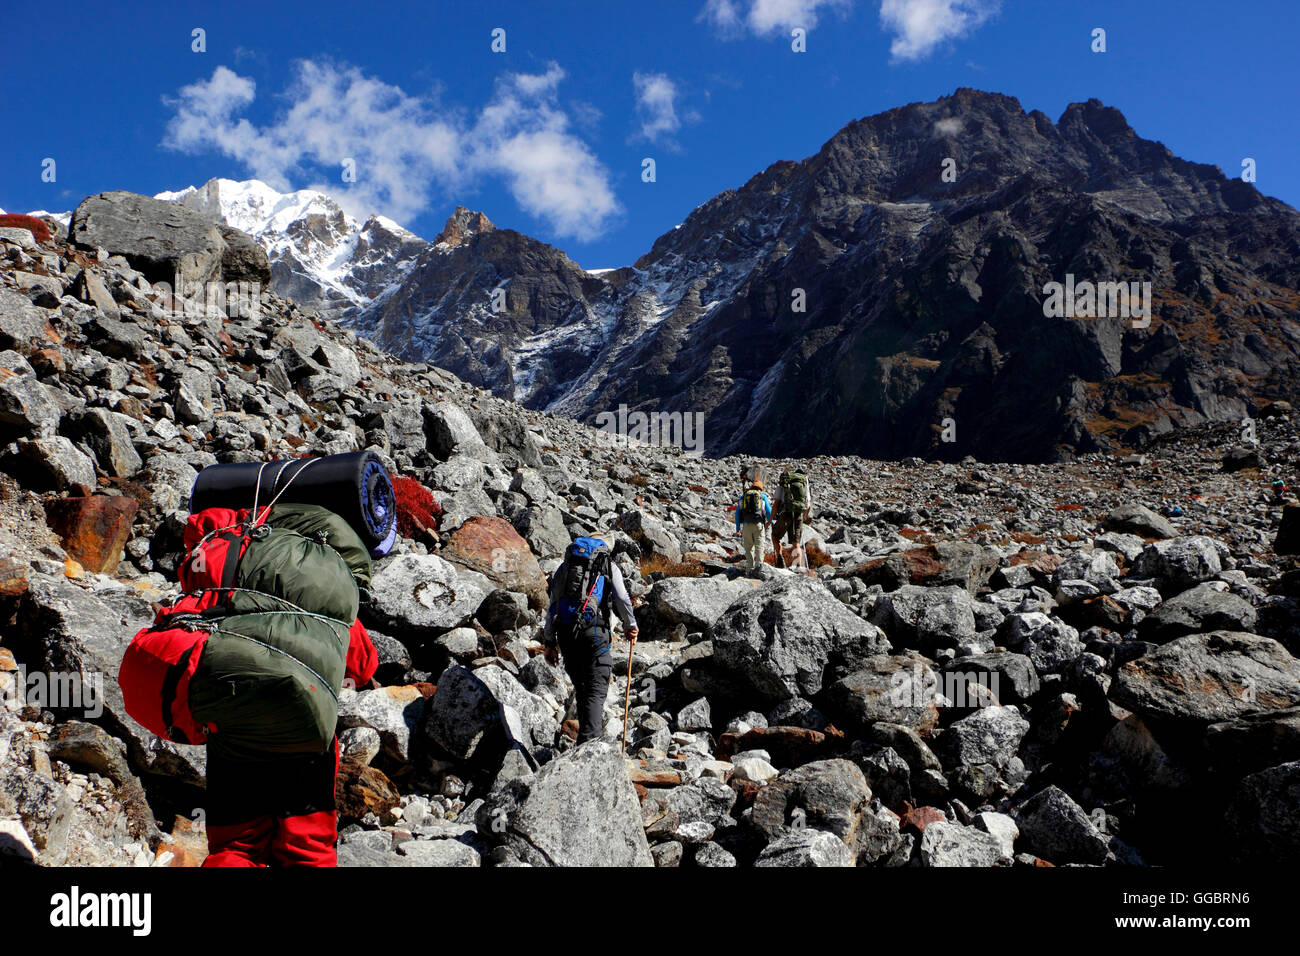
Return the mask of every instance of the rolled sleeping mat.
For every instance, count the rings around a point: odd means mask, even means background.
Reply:
[[[374,558],[387,554],[395,543],[397,532],[395,497],[390,476],[374,452],[365,451],[321,457],[268,462],[248,462],[212,465],[201,471],[191,491],[190,512],[195,513],[211,507],[250,508],[257,498],[259,511],[282,493],[279,502],[319,505],[341,516],[358,534]]]

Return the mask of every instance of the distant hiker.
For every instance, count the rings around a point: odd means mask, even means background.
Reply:
[[[563,654],[565,668],[575,686],[575,705],[579,721],[578,743],[582,743],[603,735],[603,712],[612,668],[610,616],[611,609],[617,614],[631,642],[635,644],[639,631],[621,571],[612,559],[609,546],[599,538],[579,537],[567,548],[563,562],[553,575],[543,641],[548,662],[555,663],[558,651]]]
[[[781,545],[781,538],[785,536],[794,547],[794,556],[797,560],[803,558],[802,539],[803,524],[810,514],[812,502],[807,476],[801,469],[782,472],[775,494],[774,506],[776,517],[773,526],[773,542],[776,554],[775,558],[777,567],[786,567]]]
[[[765,550],[765,532],[771,522],[772,512],[772,503],[763,490],[762,478],[755,478],[743,493],[735,509],[735,525],[738,534],[743,534],[743,541],[747,573],[754,573],[763,562]]]

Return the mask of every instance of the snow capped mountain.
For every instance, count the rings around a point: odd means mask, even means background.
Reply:
[[[46,218],[54,220],[61,224],[66,229],[69,225],[72,215],[71,211],[53,213],[42,209],[30,211],[23,214],[36,218]],[[0,209],[0,215],[5,215],[6,213],[4,209]]]
[[[430,244],[386,217],[373,215],[362,221],[346,213],[334,199],[319,191],[305,189],[282,194],[259,180],[238,181],[216,178],[199,187],[157,194],[155,198],[180,204],[251,235],[266,249],[272,267],[272,288],[331,319],[350,319],[402,280],[418,256]]]
[[[71,211],[67,211],[55,213],[44,210],[36,210],[26,214],[38,218],[49,218],[58,222],[66,228],[69,226],[72,214]]]

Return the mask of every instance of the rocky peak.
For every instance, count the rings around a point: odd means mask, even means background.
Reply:
[[[495,226],[484,213],[474,211],[458,205],[434,240],[434,244],[443,244],[453,247],[463,244],[475,235],[495,230]]]
[[[1085,128],[1102,140],[1137,137],[1135,133],[1120,110],[1106,105],[1096,98],[1091,98],[1085,102],[1069,104],[1058,121],[1057,126],[1063,129]]]

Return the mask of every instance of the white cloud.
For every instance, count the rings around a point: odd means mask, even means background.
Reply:
[[[499,81],[493,101],[484,109],[470,134],[469,168],[504,177],[513,196],[528,213],[550,221],[560,235],[594,240],[621,209],[610,185],[608,172],[586,145],[569,130],[570,118],[556,106],[556,89],[566,74],[553,63],[543,75],[512,74]]]
[[[640,136],[651,141],[668,141],[682,126],[676,108],[678,90],[674,81],[665,74],[636,72],[632,77],[636,95],[636,106],[640,124]]]
[[[696,20],[704,20],[723,31],[732,31],[740,27],[742,15],[736,2],[732,0],[708,0]]]
[[[999,10],[1001,0],[882,0],[880,12],[881,25],[887,32],[895,34],[890,49],[894,61],[907,61],[924,59],[944,42],[962,37],[972,32]]]
[[[328,192],[353,213],[380,212],[402,223],[427,208],[436,193],[467,189],[484,176],[500,176],[522,209],[549,222],[559,235],[590,239],[600,235],[620,209],[609,183],[609,173],[581,139],[571,132],[569,116],[557,106],[557,89],[565,74],[555,63],[541,74],[510,74],[499,81],[491,101],[469,120],[425,98],[411,96],[354,68],[302,60],[284,97],[290,105],[271,123],[260,127],[237,115],[255,101],[255,83],[219,66],[210,77],[180,89],[178,98],[165,100],[174,109],[163,145],[186,152],[216,151],[242,163],[252,175],[283,191],[313,175],[328,180],[311,186]],[[345,158],[356,160],[357,181],[346,185],[339,178]]]
[[[833,11],[847,15],[854,0],[708,0],[698,19],[707,21],[722,33],[733,35],[746,30],[760,37],[776,32],[786,33],[797,26],[811,31],[817,24],[822,10]]]
[[[936,136],[945,137],[953,137],[961,133],[964,124],[960,118],[952,117],[937,120],[934,125],[934,132]]]

